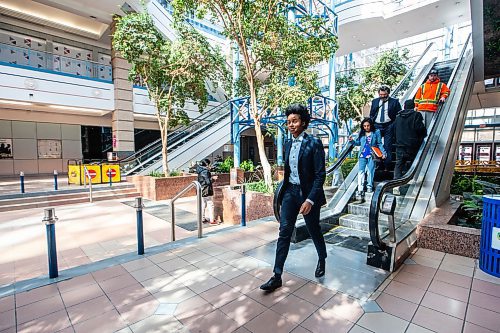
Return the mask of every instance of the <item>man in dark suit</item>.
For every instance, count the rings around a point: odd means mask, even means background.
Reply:
[[[266,291],[272,291],[282,286],[282,281],[281,277],[285,261],[288,254],[292,235],[298,214],[303,214],[306,225],[317,251],[319,259],[315,273],[316,278],[325,275],[326,246],[319,223],[321,205],[327,204],[323,188],[326,175],[325,166],[325,154],[320,140],[304,132],[310,121],[310,116],[306,107],[299,104],[293,104],[286,109],[287,125],[289,131],[294,138],[285,144],[285,170],[283,184],[284,191],[282,201],[279,235],[277,244],[274,271],[274,276],[259,288]]]
[[[399,111],[403,110],[398,100],[389,96],[390,92],[390,87],[383,85],[378,90],[379,97],[372,100],[370,112],[370,118],[374,121],[375,129],[379,129],[384,141],[384,148],[387,153],[387,158],[382,162],[384,163],[383,168],[387,170],[392,160],[393,147],[394,133],[393,124]]]

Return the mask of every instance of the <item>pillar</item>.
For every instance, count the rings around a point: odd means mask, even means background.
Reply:
[[[113,151],[117,154],[118,158],[122,158],[134,153],[135,149],[134,138],[134,122],[133,99],[133,84],[128,79],[128,73],[130,66],[125,59],[120,56],[119,53],[112,49],[111,61],[114,91],[115,108],[112,114],[112,141]],[[112,28],[112,34],[114,31],[114,22]]]

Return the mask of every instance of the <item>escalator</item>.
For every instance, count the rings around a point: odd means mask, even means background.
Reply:
[[[227,101],[205,112],[200,116],[192,120],[190,124],[176,129],[168,134],[168,161],[170,170],[174,170],[188,165],[190,161],[196,160],[205,157],[220,148],[221,144],[230,141],[230,134],[227,129],[230,122],[230,111],[234,101]],[[119,162],[125,175],[140,174],[147,174],[153,171],[160,170],[162,165],[162,145],[161,138],[146,146],[134,154]]]
[[[394,270],[405,258],[416,239],[416,226],[426,214],[443,202],[448,199],[454,161],[462,132],[465,119],[467,103],[472,87],[472,57],[470,36],[460,56],[457,60],[439,64],[444,74],[446,66],[452,68],[449,81],[451,93],[446,103],[441,107],[428,130],[428,134],[410,170],[399,180],[383,181],[376,186],[373,196],[367,196],[365,205],[352,203],[352,198],[357,186],[357,164],[351,171],[328,204],[322,209],[321,218],[322,229],[326,231],[325,240],[329,243],[349,249],[368,253],[367,264],[388,270]],[[436,57],[428,48],[391,95],[402,102],[413,97],[430,70],[436,63]],[[381,203],[392,198],[397,203],[394,215],[394,230],[387,216],[380,213]],[[341,154],[335,164],[328,168],[327,175],[337,172],[344,160],[350,153],[353,147],[350,143]],[[298,220],[293,241],[301,241],[309,236],[302,223]],[[392,196],[392,189],[399,186],[408,187],[406,195]],[[275,205],[275,216],[279,216],[279,207],[277,199]]]

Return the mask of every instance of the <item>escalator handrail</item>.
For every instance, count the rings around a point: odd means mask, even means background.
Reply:
[[[422,59],[427,53],[433,45],[434,43],[435,42],[431,42],[426,48],[417,60],[412,67],[405,75],[400,81],[400,84],[393,90],[392,95],[395,96],[403,86],[403,84],[408,78],[415,69]]]
[[[176,134],[179,135],[189,129],[200,123],[210,116],[214,114],[226,105],[230,103],[230,99],[212,108],[208,111],[203,113],[199,116],[193,119],[189,124],[182,127],[176,129],[169,133],[169,136],[173,136],[169,139],[169,143],[177,138]],[[122,163],[128,162],[133,160],[137,158],[146,152],[149,152],[153,147],[157,149],[157,145],[161,147],[161,138],[152,142],[133,154],[127,157],[120,161]]]
[[[411,68],[400,81],[398,85],[391,93],[391,97],[396,95],[399,91],[404,85],[404,83],[415,69],[422,59],[430,49],[434,42],[430,43]],[[336,162],[336,163],[327,169],[327,175],[331,175],[336,169],[340,167],[344,160],[350,153],[354,146],[353,144],[346,146],[345,150],[350,150],[346,153],[342,152]]]
[[[344,161],[350,154],[354,147],[353,143],[349,142],[339,156],[335,163],[326,170],[326,174],[330,175],[340,168]],[[391,93],[391,97],[396,95],[404,84],[404,83],[416,68],[420,62],[430,49],[434,43],[431,42],[410,69],[400,81],[395,89]],[[278,185],[274,193],[273,208],[275,218],[279,221],[280,219],[280,213],[281,199],[283,195],[284,190],[283,185],[283,180]]]
[[[191,140],[193,137],[197,137],[199,133],[205,131],[213,126],[207,126],[210,124],[216,125],[225,118],[229,117],[229,113],[223,114],[217,118],[213,120],[205,126],[197,129],[184,136],[178,140],[172,143],[169,143],[167,150],[169,154],[174,150],[168,150],[169,149],[178,149],[181,147],[176,147],[176,144],[182,141],[187,139]],[[161,151],[151,156],[141,164],[144,165],[154,160],[161,155]],[[135,172],[139,166],[135,166],[135,167],[127,172]],[[146,170],[142,169],[141,172]],[[184,145],[187,142],[183,142]],[[234,101],[231,100],[227,102]],[[152,167],[150,165],[148,168]]]
[[[436,123],[444,116],[442,111],[443,105],[442,103],[438,108],[437,113],[430,122],[430,130],[427,136],[424,140],[409,170],[400,179],[381,181],[376,187],[370,203],[369,220],[369,229],[371,241],[374,246],[382,250],[386,248],[387,244],[381,240],[379,230],[378,219],[383,195],[385,191],[409,183],[414,177],[420,162],[421,157],[426,155],[430,148],[432,140],[430,140],[435,134],[437,130]],[[457,72],[464,60],[463,56],[468,46],[471,34],[469,34],[448,82],[450,85],[454,85],[454,79]]]

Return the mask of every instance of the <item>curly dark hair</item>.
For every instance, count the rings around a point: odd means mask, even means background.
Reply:
[[[301,104],[292,104],[286,108],[285,113],[286,117],[287,117],[291,114],[296,114],[300,116],[300,118],[304,124],[304,129],[307,129],[311,119],[308,109],[303,105]]]

